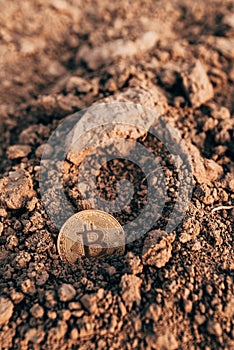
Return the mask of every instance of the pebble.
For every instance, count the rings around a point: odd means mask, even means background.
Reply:
[[[76,295],[76,291],[74,287],[70,284],[65,284],[65,283],[60,286],[58,293],[60,301],[65,302],[72,300],[75,296]]]
[[[7,152],[7,156],[8,158],[14,160],[12,159],[17,159],[27,157],[28,155],[31,151],[31,147],[26,145],[13,145],[9,147],[8,146]]]
[[[182,81],[185,92],[192,106],[195,108],[199,107],[203,104],[209,100],[214,97],[214,92],[213,87],[208,77],[205,69],[200,61],[196,60],[195,62],[188,66],[185,70],[181,72]]]
[[[10,319],[13,313],[14,306],[13,304],[9,299],[4,297],[0,297],[0,325],[7,323]]]
[[[214,335],[218,337],[222,335],[222,330],[221,325],[217,322],[209,320],[208,324],[207,325],[207,332],[208,330],[209,334]]]
[[[211,159],[205,159],[204,164],[207,174],[207,176],[210,181],[214,181],[220,178],[223,174],[223,170],[222,166],[221,166]]]
[[[36,318],[42,318],[44,314],[44,310],[43,307],[42,307],[37,303],[38,304],[34,304],[30,309],[30,311],[33,317],[34,316]]]
[[[97,298],[96,294],[86,294],[81,297],[80,301],[86,310],[91,314],[95,312],[97,308]]]

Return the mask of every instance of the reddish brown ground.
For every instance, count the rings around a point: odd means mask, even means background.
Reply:
[[[169,349],[234,349],[233,241],[234,159],[234,6],[232,1],[173,1],[101,1],[95,0],[6,1],[0,0],[0,131],[1,139],[0,158],[0,349]],[[42,146],[62,118],[91,105],[102,98],[113,95],[114,99],[127,90],[127,100],[136,102],[157,110],[160,95],[163,115],[179,129],[190,150],[194,167],[194,192],[187,215],[172,237],[165,237],[158,232],[154,233],[152,253],[147,246],[151,237],[128,246],[124,257],[110,257],[100,261],[81,260],[72,268],[61,262],[56,247],[58,233],[49,221],[40,199],[38,175]],[[68,163],[67,174],[67,192],[74,204],[75,192],[72,185],[75,180],[75,166]],[[173,174],[169,172],[170,184],[174,185]],[[228,208],[211,212],[220,205]],[[120,45],[122,51],[120,55],[115,54]],[[148,93],[137,94],[135,88]],[[162,249],[163,257],[157,255]],[[143,36],[150,31],[152,36]],[[150,137],[146,142],[150,146]]]

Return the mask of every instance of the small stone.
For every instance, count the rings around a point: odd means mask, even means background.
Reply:
[[[81,304],[78,302],[70,302],[69,305],[68,304],[70,310],[81,310],[82,308]]]
[[[24,281],[21,284],[21,288],[23,292],[23,293],[31,295],[33,295],[37,292],[36,291],[35,285],[33,280],[28,279]]]
[[[220,337],[222,334],[222,330],[221,326],[218,322],[212,321],[210,320],[207,325],[207,332],[208,330],[209,334],[214,335],[218,337]]]
[[[78,330],[76,329],[78,328],[73,328],[70,333],[70,337],[72,340],[76,340],[78,338],[79,334]]]
[[[71,315],[71,311],[66,309],[62,310],[60,310],[59,314],[61,319],[64,321],[68,321],[70,319]]]
[[[13,289],[11,293],[11,298],[14,303],[15,304],[19,304],[24,298],[24,294]]]
[[[38,204],[38,199],[35,197],[33,197],[29,202],[28,200],[27,207],[27,208],[30,212],[34,210],[36,206],[37,202]]]
[[[186,313],[190,313],[192,311],[193,305],[192,301],[190,300],[184,300],[184,309]]]
[[[138,277],[133,275],[125,274],[124,274],[121,279],[120,285],[121,285],[122,294],[122,298],[125,303],[126,307],[128,307],[130,311],[131,310],[134,303],[139,306],[140,304],[141,298],[140,287],[141,289],[142,280]]]
[[[7,323],[10,319],[13,313],[14,306],[12,302],[7,298],[3,297],[0,297],[0,325]]]
[[[231,115],[229,109],[225,107],[221,106],[221,107],[214,108],[211,112],[211,116],[215,119],[217,120],[221,120],[230,119]]]
[[[92,90],[92,85],[86,80],[82,78],[77,76],[70,77],[66,85],[66,90],[69,92],[73,91],[73,90],[80,93],[87,93]]]
[[[7,212],[4,208],[0,208],[0,217],[5,217],[3,218],[7,217]]]
[[[72,300],[75,296],[76,295],[76,291],[74,287],[70,284],[65,284],[65,283],[59,288],[59,292],[58,293],[60,301],[65,302]]]
[[[150,232],[149,232],[145,240],[144,245],[142,252],[142,256],[143,264],[146,265],[155,266],[159,268],[160,268],[166,265],[166,263],[170,260],[172,253],[172,243],[175,239],[175,235],[169,235],[166,231],[158,230],[154,230]]]
[[[32,328],[28,330],[25,335],[25,339],[29,342],[31,342],[35,344],[40,344],[43,340],[45,336],[45,332],[41,329],[40,330],[35,328]]]
[[[211,181],[214,181],[220,178],[223,174],[223,170],[222,166],[221,166],[211,159],[205,159],[204,163],[208,179]]]
[[[52,147],[48,144],[43,144],[41,145],[37,148],[35,153],[38,158],[48,159],[51,155],[53,151]]]
[[[94,313],[97,309],[97,298],[96,294],[86,294],[81,297],[80,301],[84,307],[90,314]]]
[[[54,320],[57,318],[57,313],[55,311],[49,310],[47,313],[47,314],[49,318],[49,319]]]
[[[17,159],[27,157],[28,155],[31,151],[31,147],[26,145],[13,145],[9,147],[8,146],[7,153],[7,157],[10,159]]]
[[[184,89],[187,96],[192,106],[195,108],[199,107],[206,102],[211,99],[214,95],[213,87],[209,80],[206,72],[203,66],[199,60],[197,60],[185,69],[181,74]]]
[[[36,276],[36,284],[39,286],[41,286],[45,284],[49,278],[49,276],[48,272],[44,270],[45,271],[40,271]]]
[[[196,314],[198,315],[195,315],[194,320],[195,318],[195,322],[199,325],[203,324],[206,320],[206,317],[200,314]]]
[[[30,311],[33,317],[34,316],[36,318],[42,318],[44,314],[44,310],[39,304],[35,304],[31,307]]]

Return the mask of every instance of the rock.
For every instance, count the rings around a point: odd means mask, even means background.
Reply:
[[[214,335],[218,337],[220,337],[222,334],[222,330],[221,325],[217,322],[210,320],[209,321],[207,325],[207,332],[208,330],[209,334]]]
[[[3,297],[0,297],[0,325],[7,323],[10,319],[13,313],[14,306],[12,302],[7,298]]]
[[[209,170],[209,164],[210,166],[214,166],[213,161],[211,162],[210,163],[207,159],[206,166],[205,168],[205,162],[200,153],[200,152],[196,146],[189,142],[186,143],[192,162],[193,168],[193,174],[196,180],[199,184],[210,184],[211,179],[213,179],[214,175]],[[216,172],[217,170],[220,175],[221,171],[219,164],[217,168],[216,166]],[[217,173],[216,174],[218,177]]]
[[[121,279],[120,285],[121,285],[122,294],[122,298],[126,306],[129,310],[131,310],[134,303],[139,306],[141,301],[141,295],[140,290],[142,282],[142,281],[139,277],[132,275],[128,274],[124,274]]]
[[[64,284],[66,283],[62,284],[60,288],[59,289],[58,293],[60,301],[65,302],[72,300],[75,296],[76,295],[76,291],[74,287],[70,284]]]
[[[83,60],[91,69],[95,70],[111,62],[117,57],[127,57],[136,55],[140,52],[142,53],[147,51],[153,48],[159,38],[157,32],[150,31],[143,34],[140,38],[135,41],[127,40],[120,39],[106,43],[99,47],[90,48],[86,45],[82,46],[78,51],[76,58],[77,61]]]
[[[97,295],[95,294],[86,294],[81,297],[80,301],[85,309],[91,314],[94,313],[97,309]]]
[[[24,170],[20,169],[16,171],[10,172],[8,177],[3,178],[0,182],[0,195],[1,199],[6,206],[11,209],[18,209],[22,208],[27,200],[33,197],[35,193],[33,189],[33,185],[32,180],[28,172]]]
[[[7,157],[10,159],[17,159],[27,157],[28,155],[31,151],[31,147],[30,147],[26,145],[13,145],[9,147],[8,146],[7,153]]]
[[[153,349],[160,350],[174,350],[178,349],[178,343],[174,335],[169,331],[161,335],[159,335],[151,334],[146,337],[146,341],[149,346]]]
[[[211,159],[205,159],[204,163],[207,177],[210,181],[214,181],[220,178],[223,174],[223,168],[213,160]]]
[[[197,60],[186,68],[185,70],[181,72],[181,75],[185,92],[191,104],[195,108],[200,107],[204,103],[213,98],[214,94],[213,87],[210,82],[204,67],[199,60]]]
[[[172,243],[175,239],[175,235],[174,234],[170,234],[170,236],[166,231],[158,230],[154,230],[150,232],[149,232],[145,240],[144,245],[142,252],[142,260],[144,265],[148,265],[153,266],[160,268],[166,265],[166,263],[170,260],[172,253]]]
[[[33,317],[34,316],[36,318],[42,318],[44,314],[44,310],[39,304],[35,304],[31,307],[30,311]]]

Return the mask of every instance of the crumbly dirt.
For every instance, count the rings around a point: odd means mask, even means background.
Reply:
[[[233,236],[234,194],[234,4],[228,0],[134,1],[63,0],[7,1],[0,0],[0,81],[0,158],[0,349],[153,349],[162,350],[191,349],[234,349]],[[150,135],[138,138],[140,142],[163,157],[168,191],[169,203],[161,219],[149,234],[128,245],[124,256],[113,256],[97,260],[81,259],[71,268],[60,260],[56,246],[58,231],[50,221],[41,201],[38,179],[41,156],[49,136],[63,118],[70,114],[103,100],[108,101],[131,101],[153,109],[179,130],[188,147],[194,167],[194,190],[189,208],[183,221],[169,237],[164,231],[166,218],[176,197],[177,181],[175,171],[165,159],[166,151]],[[118,168],[129,173],[129,180],[139,179],[137,203],[142,208],[147,190],[139,169],[121,160],[103,168],[98,181],[99,190],[107,200],[115,197],[112,184],[120,180]],[[71,157],[64,164],[64,182],[67,196],[76,210],[81,210],[80,195],[75,185],[77,177],[77,164]],[[127,212],[116,217],[124,223],[136,213],[131,206]],[[53,150],[47,147],[46,152],[48,159]]]

